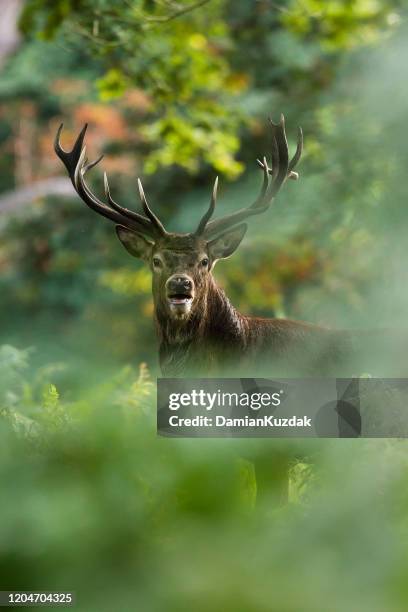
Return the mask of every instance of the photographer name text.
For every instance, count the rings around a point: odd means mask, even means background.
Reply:
[[[218,408],[246,408],[255,412],[263,408],[276,408],[281,406],[283,391],[268,393],[231,393],[218,391],[211,393],[194,389],[187,393],[171,393],[169,397],[168,406],[171,411],[177,411],[183,408],[191,408],[203,409],[209,412]],[[192,427],[196,428],[209,427],[234,428],[269,427],[274,428],[299,427],[303,428],[312,426],[312,421],[310,417],[306,416],[277,417],[273,415],[253,416],[248,415],[236,417],[221,415],[210,416],[198,414],[194,416],[184,417],[174,414],[169,417],[168,422],[171,427]]]

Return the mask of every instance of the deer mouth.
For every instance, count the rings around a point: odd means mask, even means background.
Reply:
[[[177,306],[189,304],[192,300],[193,298],[191,294],[174,294],[168,296],[168,300],[171,306],[172,305]]]
[[[170,311],[174,317],[183,319],[190,314],[193,297],[190,293],[175,293],[167,296]]]

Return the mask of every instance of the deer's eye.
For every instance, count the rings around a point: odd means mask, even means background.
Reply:
[[[208,267],[209,262],[208,258],[205,258],[201,260],[200,265],[203,267]]]
[[[153,264],[154,268],[160,268],[162,264],[161,260],[157,257],[154,257],[153,260]]]

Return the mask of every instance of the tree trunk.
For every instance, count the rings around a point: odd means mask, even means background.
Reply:
[[[23,0],[2,0],[1,5],[0,34],[0,71],[3,66],[8,56],[15,51],[19,44],[20,40],[20,34],[18,30],[18,21],[21,10],[23,6]]]

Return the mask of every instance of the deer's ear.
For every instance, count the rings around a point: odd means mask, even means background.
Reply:
[[[135,257],[147,260],[151,253],[153,243],[145,239],[142,235],[120,225],[116,225],[116,232],[119,239],[129,253]]]
[[[247,224],[241,224],[234,228],[227,231],[220,235],[215,239],[208,243],[207,247],[210,256],[213,261],[220,259],[226,258],[233,254],[241,242],[246,232],[247,228]]]

